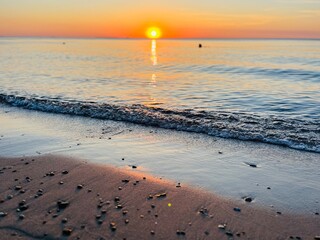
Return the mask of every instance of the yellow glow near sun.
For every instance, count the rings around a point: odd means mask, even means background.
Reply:
[[[146,33],[147,37],[152,39],[156,39],[161,37],[162,33],[160,29],[161,28],[155,27],[151,27],[147,29]]]

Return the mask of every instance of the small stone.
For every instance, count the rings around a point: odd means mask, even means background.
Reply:
[[[241,209],[237,207],[233,208],[233,210],[237,212],[241,212]]]
[[[105,209],[101,210],[102,215],[103,214],[106,214],[107,210]]]
[[[83,186],[84,185],[80,184],[77,186],[77,190],[78,188],[79,190],[83,188]]]
[[[111,222],[110,225],[110,227],[112,231],[116,231],[116,223],[115,222]]]
[[[101,215],[96,215],[96,217],[95,215],[96,219],[100,219],[101,217]]]
[[[279,215],[281,215],[283,213],[279,211],[275,212]]]
[[[48,176],[54,176],[56,174],[52,171],[46,174]]]
[[[252,202],[253,199],[250,197],[246,197],[243,199],[247,202]]]
[[[26,190],[22,189],[18,192],[22,194],[26,192],[24,191]]]
[[[8,196],[7,194],[7,199],[9,200],[13,198],[13,195],[9,194]]]
[[[7,214],[6,212],[0,212],[0,217],[4,217],[8,215]]]
[[[60,181],[59,184],[62,185],[65,183],[62,181]]]
[[[19,202],[19,206],[22,206],[26,204],[26,200],[21,200],[23,201]]]
[[[63,169],[62,174],[65,174],[63,175],[70,173],[66,170],[64,170]]]
[[[123,210],[122,213],[123,215],[127,215],[128,211],[127,210]]]
[[[267,187],[268,190],[272,189],[270,188],[272,187]]]
[[[73,229],[69,227],[65,227],[63,230],[62,234],[65,236],[70,236],[73,230]]]
[[[176,232],[177,235],[186,235],[186,233],[184,231],[178,230]]]
[[[167,193],[158,193],[160,194],[156,194],[155,197],[159,198],[163,198],[167,196]]]
[[[153,197],[154,196],[150,195],[146,198],[149,200],[153,199]]]
[[[61,222],[63,223],[67,223],[68,221],[68,219],[67,218],[63,218]]]
[[[70,203],[67,201],[65,201],[59,200],[57,203],[59,209],[64,209],[69,206]]]
[[[21,190],[23,188],[19,185],[17,185],[16,187],[15,185],[15,190]]]
[[[25,216],[24,214],[20,214],[19,217],[20,220],[22,220],[26,217]]]
[[[224,224],[219,224],[218,227],[218,229],[224,230],[226,227],[226,225]]]
[[[157,207],[153,204],[151,206],[151,208],[155,209],[153,208]]]
[[[119,204],[115,207],[118,209],[122,209],[124,207],[120,204]]]
[[[122,182],[127,183],[131,180],[128,179],[123,179]]]
[[[223,152],[222,151],[218,151],[219,154],[223,154]]]
[[[320,240],[320,234],[319,236],[315,236],[314,239],[315,240]]]
[[[144,215],[140,215],[140,218],[144,218]]]
[[[42,223],[43,225],[47,223],[48,222],[44,221]]]
[[[146,180],[146,177],[143,177],[143,180]]]
[[[155,235],[155,233],[152,229],[150,232],[151,235]]]
[[[129,220],[127,219],[125,219],[125,224],[128,224],[129,222]]]
[[[101,219],[99,219],[98,222],[99,225],[103,224],[103,220]]]
[[[315,212],[315,215],[319,215],[319,212]]]
[[[138,167],[136,165],[132,165],[132,168],[135,169]]]
[[[28,205],[24,205],[19,207],[20,211],[24,211],[28,209],[30,207]]]
[[[122,190],[122,187],[118,187],[118,190]]]
[[[230,231],[226,231],[225,234],[228,236],[232,237],[233,235],[234,234]]]
[[[176,186],[176,188],[180,188],[181,186],[179,182]]]
[[[115,197],[114,200],[115,202],[119,202],[120,200],[120,198],[119,197]]]

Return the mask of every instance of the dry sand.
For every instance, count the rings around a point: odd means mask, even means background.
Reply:
[[[50,155],[40,157],[12,158],[0,158],[0,239],[153,239],[320,239],[320,220],[319,213],[307,215],[290,215],[285,212],[270,211],[254,207],[249,203],[240,204],[188,186],[158,179],[132,170],[117,169],[112,167],[90,164],[83,161]]]

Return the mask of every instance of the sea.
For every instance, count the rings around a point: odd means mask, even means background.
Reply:
[[[15,38],[1,37],[0,42],[0,103],[26,109],[61,114],[76,115],[91,118],[119,121],[173,130],[206,134],[210,136],[268,143],[296,149],[320,153],[320,40],[311,40],[261,39],[257,40],[239,39],[216,39],[212,40],[196,39],[182,40],[110,39],[32,38]]]

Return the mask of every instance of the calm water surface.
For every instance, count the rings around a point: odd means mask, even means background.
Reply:
[[[0,101],[25,108],[48,111],[127,121],[181,130],[200,132],[218,136],[277,143],[291,147],[319,152],[320,148],[320,41],[300,40],[201,40],[203,48],[198,48],[199,40],[142,40],[72,39],[0,38]]]

